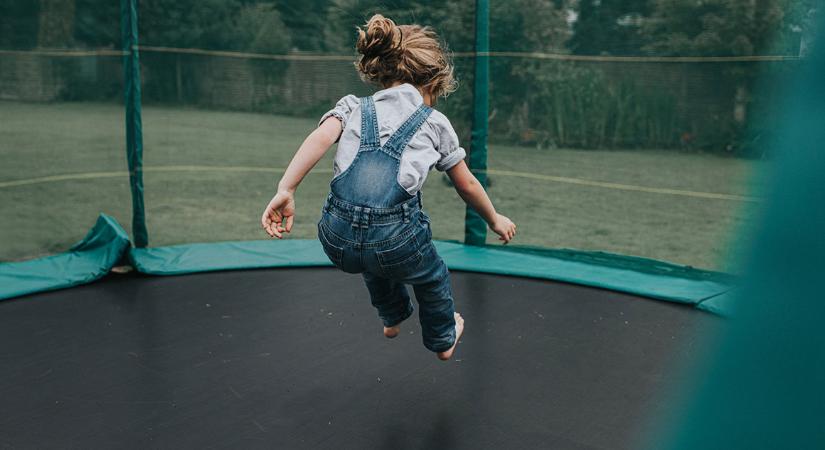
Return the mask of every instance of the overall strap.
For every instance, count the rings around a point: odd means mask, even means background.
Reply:
[[[373,98],[369,96],[360,99],[361,103],[361,129],[360,148],[380,148],[379,131],[378,123]]]
[[[419,107],[396,131],[383,146],[382,150],[394,157],[400,159],[402,153],[409,142],[426,120],[432,112],[432,108],[422,103]]]

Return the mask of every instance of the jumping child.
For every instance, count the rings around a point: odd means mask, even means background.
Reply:
[[[318,227],[318,236],[325,252],[334,265],[345,272],[362,274],[374,305],[383,323],[385,336],[392,339],[400,333],[400,323],[412,315],[413,308],[406,286],[412,285],[417,299],[424,346],[443,360],[450,359],[464,330],[464,319],[454,309],[448,270],[432,243],[429,217],[421,209],[421,189],[431,168],[446,171],[460,197],[479,213],[505,244],[515,236],[516,226],[510,219],[496,212],[484,189],[463,161],[467,153],[459,145],[457,136],[447,117],[432,108],[438,98],[455,91],[453,67],[435,32],[419,25],[398,25],[378,13],[368,20],[365,30],[358,29],[356,66],[363,80],[380,85],[383,89],[368,97],[345,96],[320,119],[319,126],[303,142],[279,182],[277,192],[264,211],[261,225],[270,236],[280,238],[291,231],[295,212],[294,193],[303,179],[334,143],[338,142],[334,163],[334,174]]]

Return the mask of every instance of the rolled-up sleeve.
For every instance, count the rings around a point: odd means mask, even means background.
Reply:
[[[342,125],[342,129],[346,128],[347,122],[352,112],[359,103],[359,99],[353,95],[347,95],[339,100],[336,104],[334,108],[325,113],[318,122],[318,126],[330,117],[335,117],[339,119]]]
[[[440,115],[436,119],[436,128],[439,134],[439,143],[437,149],[441,157],[434,167],[439,171],[446,171],[452,168],[466,157],[466,152],[459,144],[458,136],[446,116]]]

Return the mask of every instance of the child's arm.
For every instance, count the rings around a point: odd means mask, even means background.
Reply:
[[[465,162],[461,161],[446,172],[452,181],[455,188],[460,197],[470,206],[481,215],[481,216],[488,224],[493,232],[499,235],[499,239],[507,243],[514,237],[516,229],[516,225],[507,217],[497,213],[484,188],[470,171]]]
[[[339,119],[332,116],[325,121],[307,137],[294,156],[278,184],[278,191],[269,203],[264,212],[261,221],[262,227],[272,237],[282,238],[282,233],[291,231],[295,210],[294,193],[303,179],[339,137],[342,131],[342,125]]]

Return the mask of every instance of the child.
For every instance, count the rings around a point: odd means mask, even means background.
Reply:
[[[514,237],[516,226],[507,217],[497,214],[485,191],[463,161],[465,154],[448,119],[432,107],[437,98],[455,90],[453,69],[433,30],[417,25],[396,25],[392,20],[375,14],[366,24],[366,30],[358,29],[357,48],[360,55],[355,65],[364,80],[381,85],[384,89],[361,99],[348,95],[322,117],[318,128],[309,135],[299,149],[278,184],[278,191],[268,205],[262,217],[262,226],[270,236],[280,238],[291,230],[295,211],[294,192],[304,177],[335,142],[339,142],[334,162],[334,175],[318,228],[318,235],[325,252],[334,265],[346,272],[363,274],[372,302],[383,322],[385,336],[392,339],[400,333],[400,323],[412,315],[413,307],[405,284],[412,284],[418,303],[424,345],[442,360],[450,359],[464,329],[464,320],[454,309],[448,271],[432,243],[429,218],[421,209],[420,190],[431,167],[447,172],[461,198],[478,212],[505,244]]]

